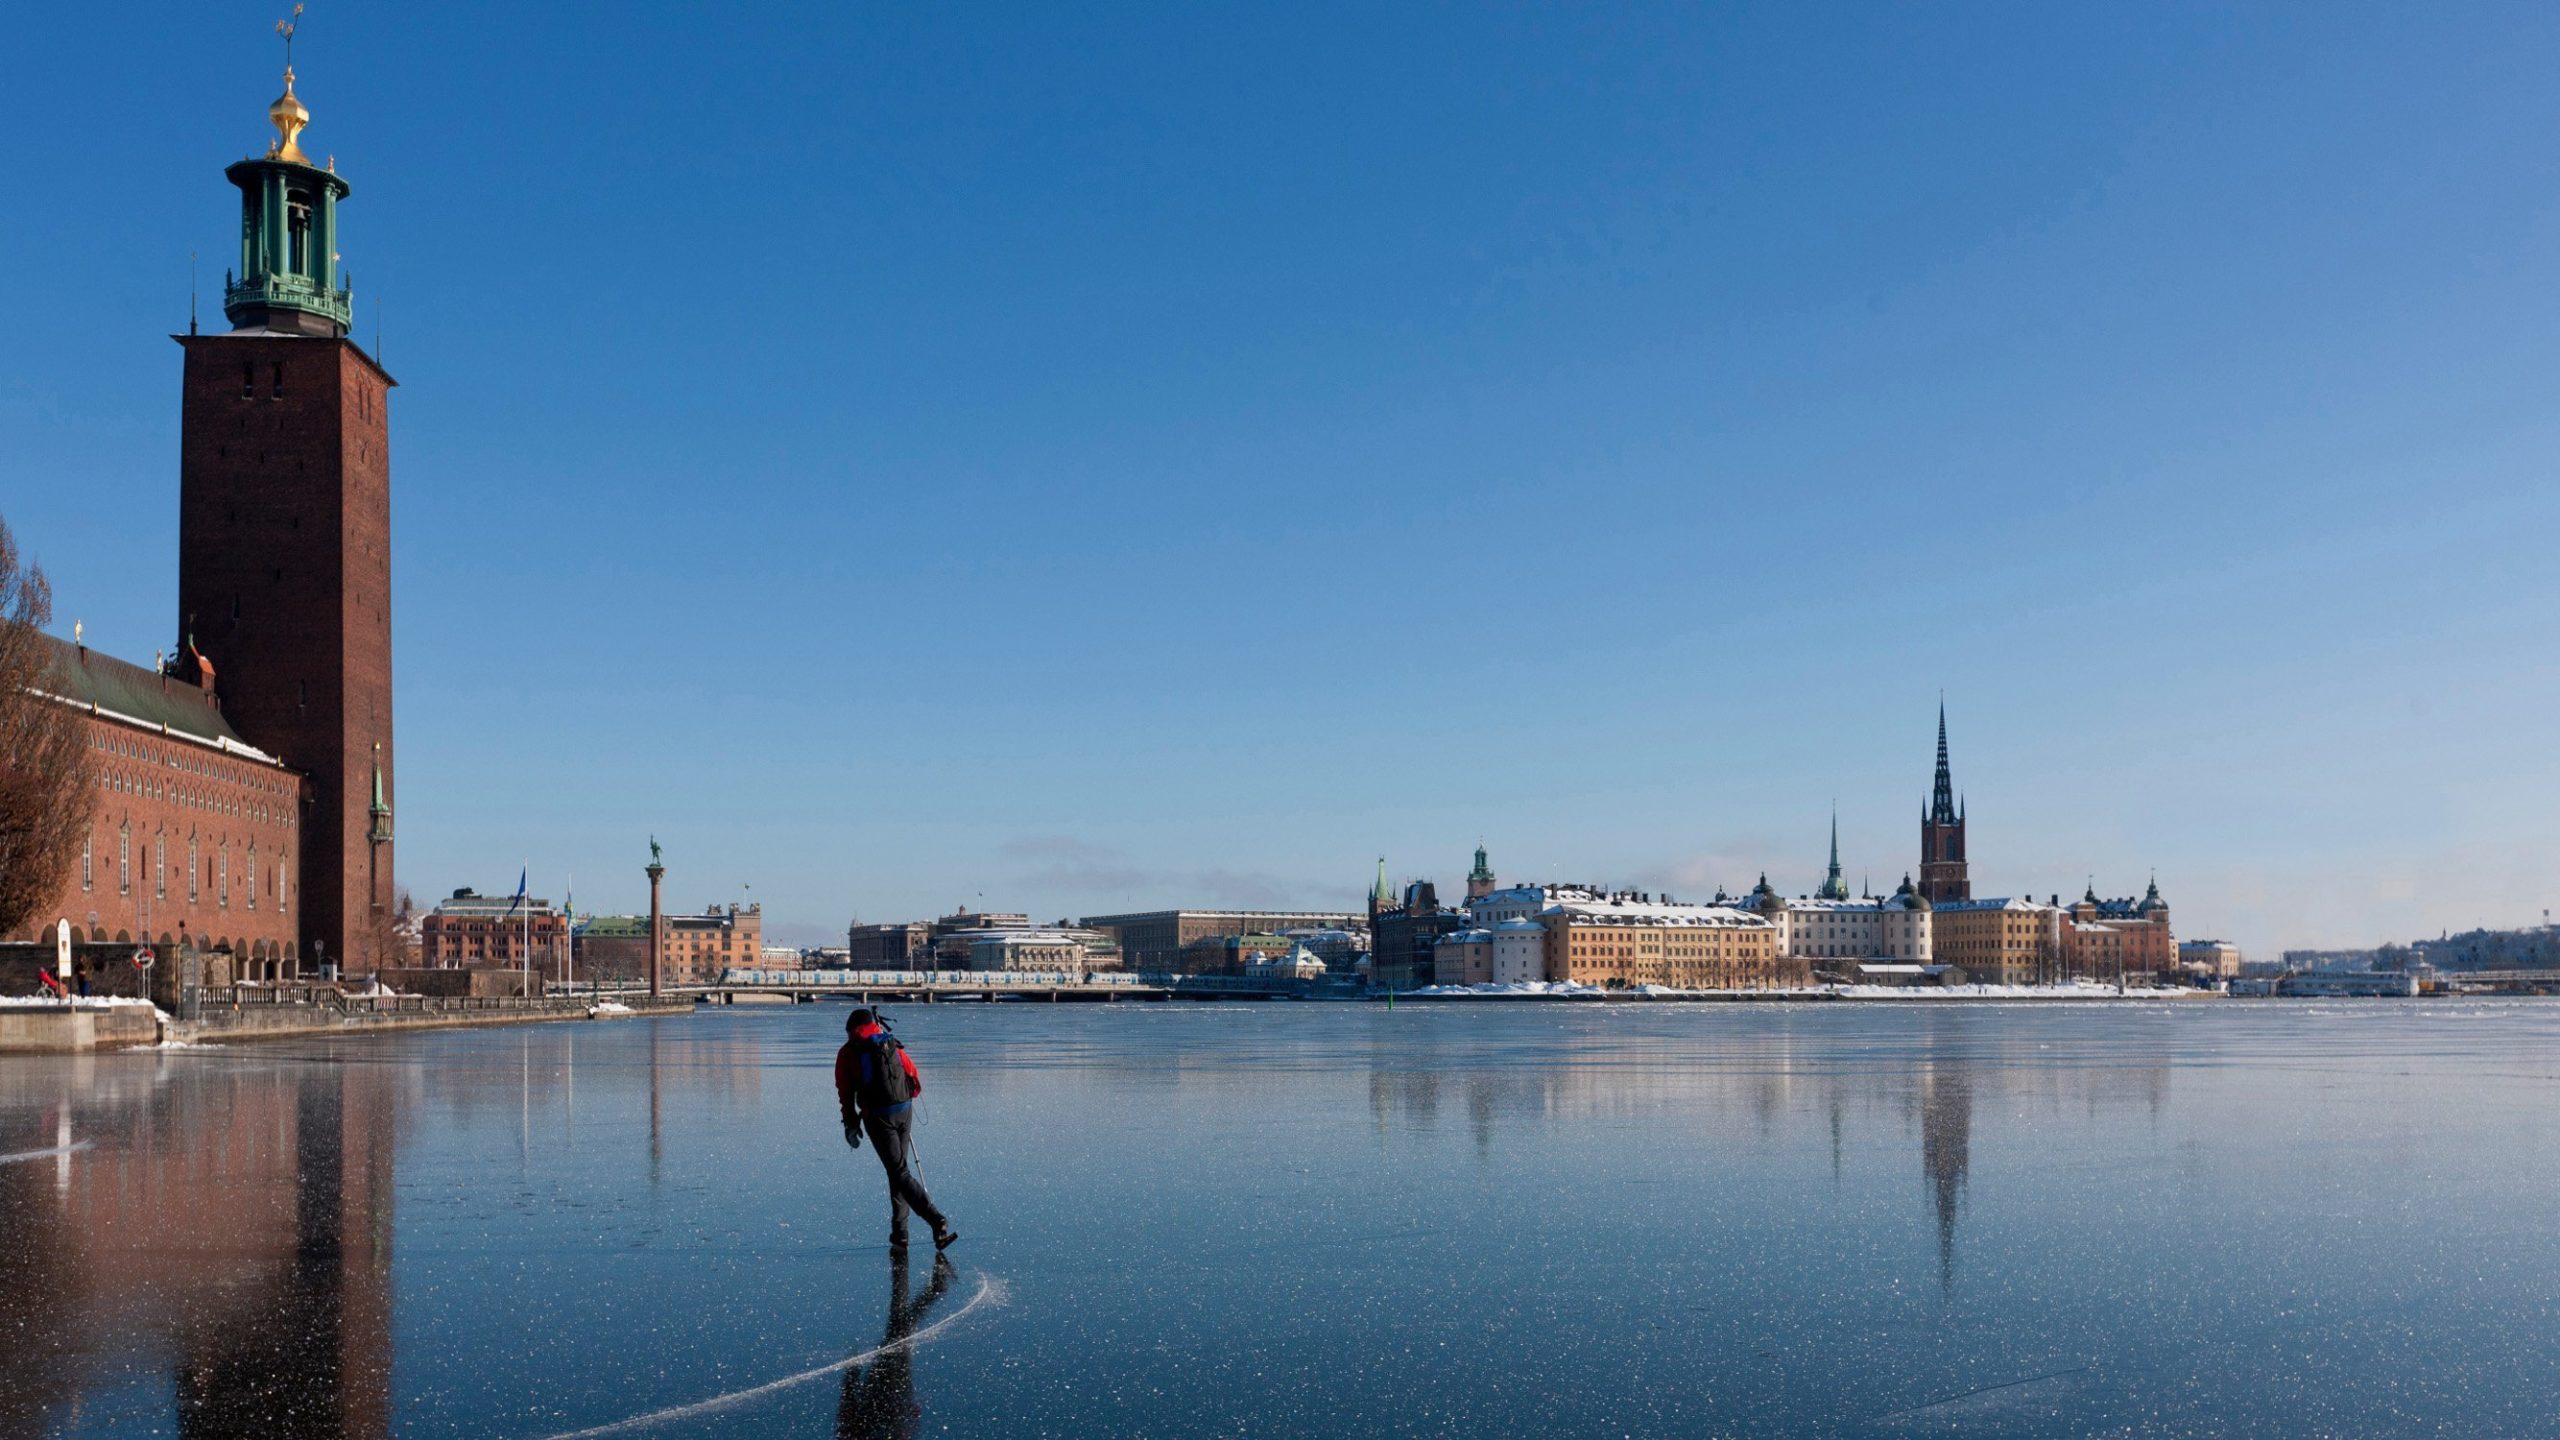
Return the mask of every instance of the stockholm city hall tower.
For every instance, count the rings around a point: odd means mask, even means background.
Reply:
[[[311,116],[297,95],[289,51],[283,93],[268,110],[277,134],[262,155],[232,163],[224,175],[240,192],[240,258],[223,292],[229,333],[185,334],[181,426],[180,667],[218,668],[224,714],[242,738],[306,775],[296,929],[306,964],[369,960],[364,939],[393,906],[391,799],[393,793],[387,396],[395,381],[348,336],[353,298],[337,255],[337,206],[351,191],[331,161],[316,165],[297,143]]]

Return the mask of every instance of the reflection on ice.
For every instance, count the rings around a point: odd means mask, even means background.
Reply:
[[[2476,1434],[2560,1434],[2560,1336],[2539,1321],[2560,1278],[2560,1239],[2520,1197],[2560,1189],[2560,1120],[2546,1094],[2560,1005],[2460,1006],[1605,1006],[907,1007],[896,1019],[929,1078],[917,1148],[969,1233],[962,1259],[1004,1273],[1040,1302],[1000,1308],[1004,1285],[878,1246],[878,1167],[841,1144],[829,1069],[843,1026],[836,1007],[0,1063],[0,1435],[539,1436],[601,1426],[659,1436],[965,1434]],[[2425,1364],[2374,1365],[2425,1336]]]

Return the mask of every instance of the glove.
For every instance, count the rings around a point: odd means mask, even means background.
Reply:
[[[862,1146],[862,1133],[859,1119],[847,1117],[843,1122],[843,1132],[848,1145],[858,1151]]]

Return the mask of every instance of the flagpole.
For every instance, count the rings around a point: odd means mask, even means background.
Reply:
[[[523,876],[520,880],[519,904],[523,912],[520,923],[523,937],[523,949],[520,958],[520,970],[523,996],[530,1001],[530,912],[529,889],[529,857],[525,860]]]

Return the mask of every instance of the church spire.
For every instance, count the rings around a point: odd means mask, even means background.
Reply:
[[[1838,844],[1836,804],[1831,819],[1830,853],[1827,877],[1817,892],[1817,898],[1829,900],[1846,900],[1849,896],[1842,872]]]
[[[1942,697],[1938,722],[1936,758],[1929,822],[1937,824],[1955,824],[1959,818],[1952,784],[1945,707]]]

